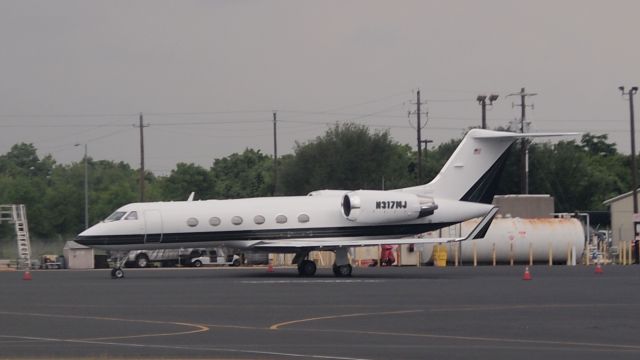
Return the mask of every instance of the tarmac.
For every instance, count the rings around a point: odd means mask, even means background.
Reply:
[[[71,270],[32,271],[32,280],[23,280],[23,272],[0,272],[0,358],[93,359],[117,358],[210,359],[540,359],[637,359],[640,355],[640,266],[604,266],[604,274],[595,274],[594,267],[543,266],[530,267],[532,280],[523,280],[524,266],[447,267],[356,268],[352,278],[335,278],[330,269],[321,268],[314,278],[300,278],[294,268],[277,268],[271,273],[266,268],[146,269],[125,269],[125,279],[111,280],[108,270],[75,271]]]

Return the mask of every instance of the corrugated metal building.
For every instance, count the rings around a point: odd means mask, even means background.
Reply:
[[[531,219],[534,218],[552,218],[555,210],[554,199],[552,196],[546,194],[522,195],[517,194],[513,195],[496,195],[492,203],[500,208],[498,214],[506,217]]]
[[[604,201],[604,204],[610,208],[611,218],[611,228],[613,244],[616,245],[623,241],[627,243],[634,240],[633,223],[633,205],[632,192],[628,192]]]

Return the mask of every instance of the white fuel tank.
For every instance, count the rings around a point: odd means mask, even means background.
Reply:
[[[564,219],[548,218],[532,219],[510,218],[495,218],[484,239],[471,240],[447,244],[448,262],[453,263],[457,255],[459,262],[466,265],[474,264],[474,256],[478,264],[492,264],[495,259],[496,264],[529,263],[530,259],[535,263],[548,263],[550,259],[555,263],[576,264],[582,257],[585,245],[585,233],[582,223],[576,219]],[[457,232],[461,232],[461,236],[467,235],[478,223],[480,219],[473,219],[458,225]],[[424,248],[423,259],[432,259],[432,246],[430,245]],[[450,236],[451,229],[443,229],[443,236]],[[426,236],[438,237],[438,232],[433,232]]]

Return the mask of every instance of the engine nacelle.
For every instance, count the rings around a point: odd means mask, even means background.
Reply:
[[[345,194],[342,199],[342,210],[343,214],[348,220],[360,223],[390,223],[413,220],[422,217],[428,216],[433,214],[437,207],[432,198],[418,196],[414,194],[396,191],[358,190]]]

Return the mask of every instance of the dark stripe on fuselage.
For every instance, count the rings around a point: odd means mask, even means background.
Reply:
[[[306,239],[323,238],[393,236],[408,236],[435,230],[452,225],[455,223],[410,224],[343,227],[310,228],[306,229],[279,229],[205,232],[166,233],[162,235],[162,240],[159,244],[174,244],[208,242],[242,241],[251,240]],[[141,245],[145,244],[145,234],[135,235],[78,236],[75,241],[86,246],[98,246]],[[148,234],[156,238],[160,234]]]

